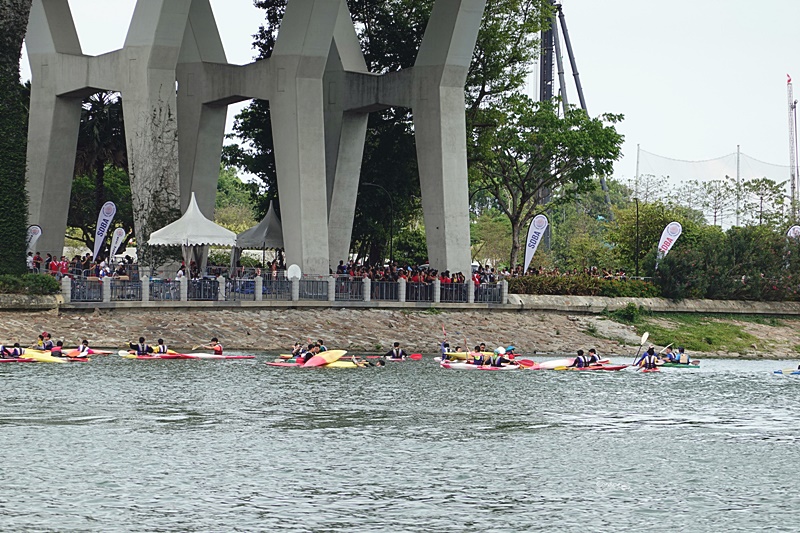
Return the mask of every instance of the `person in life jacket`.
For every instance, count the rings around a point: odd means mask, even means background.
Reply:
[[[317,342],[318,343],[320,352],[323,352],[328,350],[328,349],[325,345],[322,339],[318,339]]]
[[[450,346],[448,341],[444,340],[440,345],[440,356],[441,362],[444,362],[450,360],[449,354],[450,350]]]
[[[581,368],[587,367],[589,363],[587,358],[584,354],[584,352],[581,348],[577,352],[577,356],[571,365],[568,365],[568,367]]]
[[[494,354],[491,358],[491,366],[500,367],[506,364],[511,363],[511,359],[506,356],[506,351],[504,347],[498,347],[494,350]]]
[[[129,343],[130,349],[135,351],[136,355],[142,356],[143,355],[147,355],[153,353],[153,348],[145,343],[145,337],[139,337],[139,344]]]
[[[62,351],[63,347],[63,341],[59,340],[60,341],[57,341],[55,346],[51,349],[51,355],[57,357],[65,357],[65,356]]]
[[[210,344],[202,346],[202,348],[212,350],[215,355],[223,355],[223,348],[217,337],[212,337]]]
[[[588,350],[588,365],[590,366],[595,365],[599,365],[601,364],[600,359],[595,349],[593,348]]]
[[[44,333],[38,336],[38,339],[36,343],[32,346],[30,347],[34,348],[35,347],[37,349],[42,350],[44,346]]]
[[[3,347],[5,351],[4,355],[9,358],[21,358],[25,351],[18,342],[14,343],[13,347],[10,349]]]
[[[160,354],[167,354],[168,352],[168,348],[165,344],[163,339],[159,338],[157,341],[157,346],[155,350],[155,353]]]
[[[77,348],[78,352],[78,357],[85,357],[89,355],[89,343],[87,339],[83,339],[81,343]]]
[[[690,360],[688,354],[685,353],[685,349],[682,346],[678,348],[678,362],[681,364],[690,364]]]
[[[45,350],[51,350],[53,349],[55,345],[50,334],[44,331],[43,336],[42,349]]]
[[[673,363],[677,363],[679,360],[679,356],[674,353],[673,352],[671,347],[667,347],[664,351],[662,358],[665,362]]]
[[[484,354],[480,351],[480,347],[481,346],[477,345],[473,347],[473,351],[468,354],[467,361],[468,364],[474,364],[480,366],[484,365],[485,361]]]
[[[639,364],[640,367],[646,369],[652,369],[657,368],[658,362],[658,358],[655,352],[654,346],[651,345],[645,354],[640,361]]]
[[[319,347],[314,344],[309,344],[306,352],[302,356],[302,358],[298,358],[297,362],[300,362],[304,364],[310,360],[313,357],[319,353]]]
[[[407,357],[407,353],[400,346],[400,342],[394,342],[392,349],[386,353],[384,357],[387,357],[391,359],[404,359]]]

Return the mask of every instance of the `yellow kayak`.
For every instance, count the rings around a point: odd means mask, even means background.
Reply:
[[[466,360],[469,354],[474,352],[447,352],[446,355],[449,359]],[[489,351],[479,352],[486,356],[491,356],[495,354]]]
[[[66,363],[69,361],[65,358],[53,356],[49,351],[43,351],[32,349],[26,349],[22,356],[24,358],[28,358],[33,359],[39,362],[54,363]]]

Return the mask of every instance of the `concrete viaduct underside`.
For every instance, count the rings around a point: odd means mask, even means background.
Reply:
[[[123,48],[100,56],[83,55],[67,0],[34,0],[26,42],[32,73],[32,87],[28,147],[29,222],[43,227],[39,250],[60,255],[63,248],[83,98],[100,90],[118,91],[123,95],[129,167],[136,230],[140,240],[167,223],[156,216],[165,205],[185,211],[193,191],[204,214],[212,219],[228,105],[246,99],[268,100],[270,104],[287,264],[299,264],[304,273],[322,275],[348,255],[369,113],[391,107],[412,108],[429,258],[432,268],[468,273],[470,266],[464,87],[486,0],[436,0],[414,67],[380,76],[368,71],[345,0],[290,0],[271,58],[242,66],[228,64],[209,0],[138,0]]]

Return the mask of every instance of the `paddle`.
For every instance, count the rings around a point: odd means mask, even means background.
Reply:
[[[526,359],[519,359],[518,358],[517,363],[521,366],[528,368],[535,366],[536,363],[532,360]]]
[[[646,332],[642,335],[639,347],[634,358],[633,365],[636,365],[639,354],[643,346],[646,342],[649,337],[649,332]]]
[[[409,358],[413,360],[421,360],[423,356],[422,355],[421,353],[414,353],[410,355]]]

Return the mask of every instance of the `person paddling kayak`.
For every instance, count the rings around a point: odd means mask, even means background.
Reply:
[[[480,366],[484,365],[485,361],[484,354],[480,350],[480,346],[476,345],[471,353],[468,354],[467,359],[467,363],[476,365]]]
[[[662,355],[661,359],[669,363],[679,363],[679,357],[677,354],[673,353],[672,348],[668,346],[664,349],[664,353]]]
[[[201,346],[201,348],[208,349],[213,351],[215,355],[223,355],[223,348],[217,337],[212,337],[210,344]]]
[[[63,353],[63,341],[59,340],[60,341],[57,341],[55,346],[53,347],[51,351],[51,355],[57,357],[66,357]]]
[[[89,354],[89,343],[87,339],[83,339],[81,343],[77,348],[78,352],[78,357],[87,357]]]
[[[491,366],[495,367],[499,367],[503,366],[512,362],[510,358],[506,357],[506,349],[502,347],[499,347],[494,350],[494,355],[491,359]]]
[[[53,349],[55,345],[50,334],[44,331],[43,336],[42,349],[45,350],[51,350]]]
[[[394,342],[393,348],[386,353],[384,357],[391,359],[400,360],[407,358],[408,354],[400,346],[400,342]]]
[[[639,362],[639,366],[644,369],[652,369],[657,368],[658,364],[658,357],[655,353],[654,346],[651,345],[643,356]]]
[[[160,354],[167,354],[168,352],[168,348],[163,339],[159,338],[157,341],[157,346],[155,350],[155,353]]]
[[[568,365],[567,369],[571,367],[578,368],[583,368],[589,366],[589,362],[582,349],[578,349],[577,352],[577,356],[571,365]]]
[[[589,366],[600,365],[601,363],[600,359],[595,349],[591,348],[588,352],[588,364]]]
[[[146,343],[144,337],[139,337],[139,344],[129,343],[130,349],[135,351],[137,356],[142,356],[154,353],[153,352],[153,348]]]

